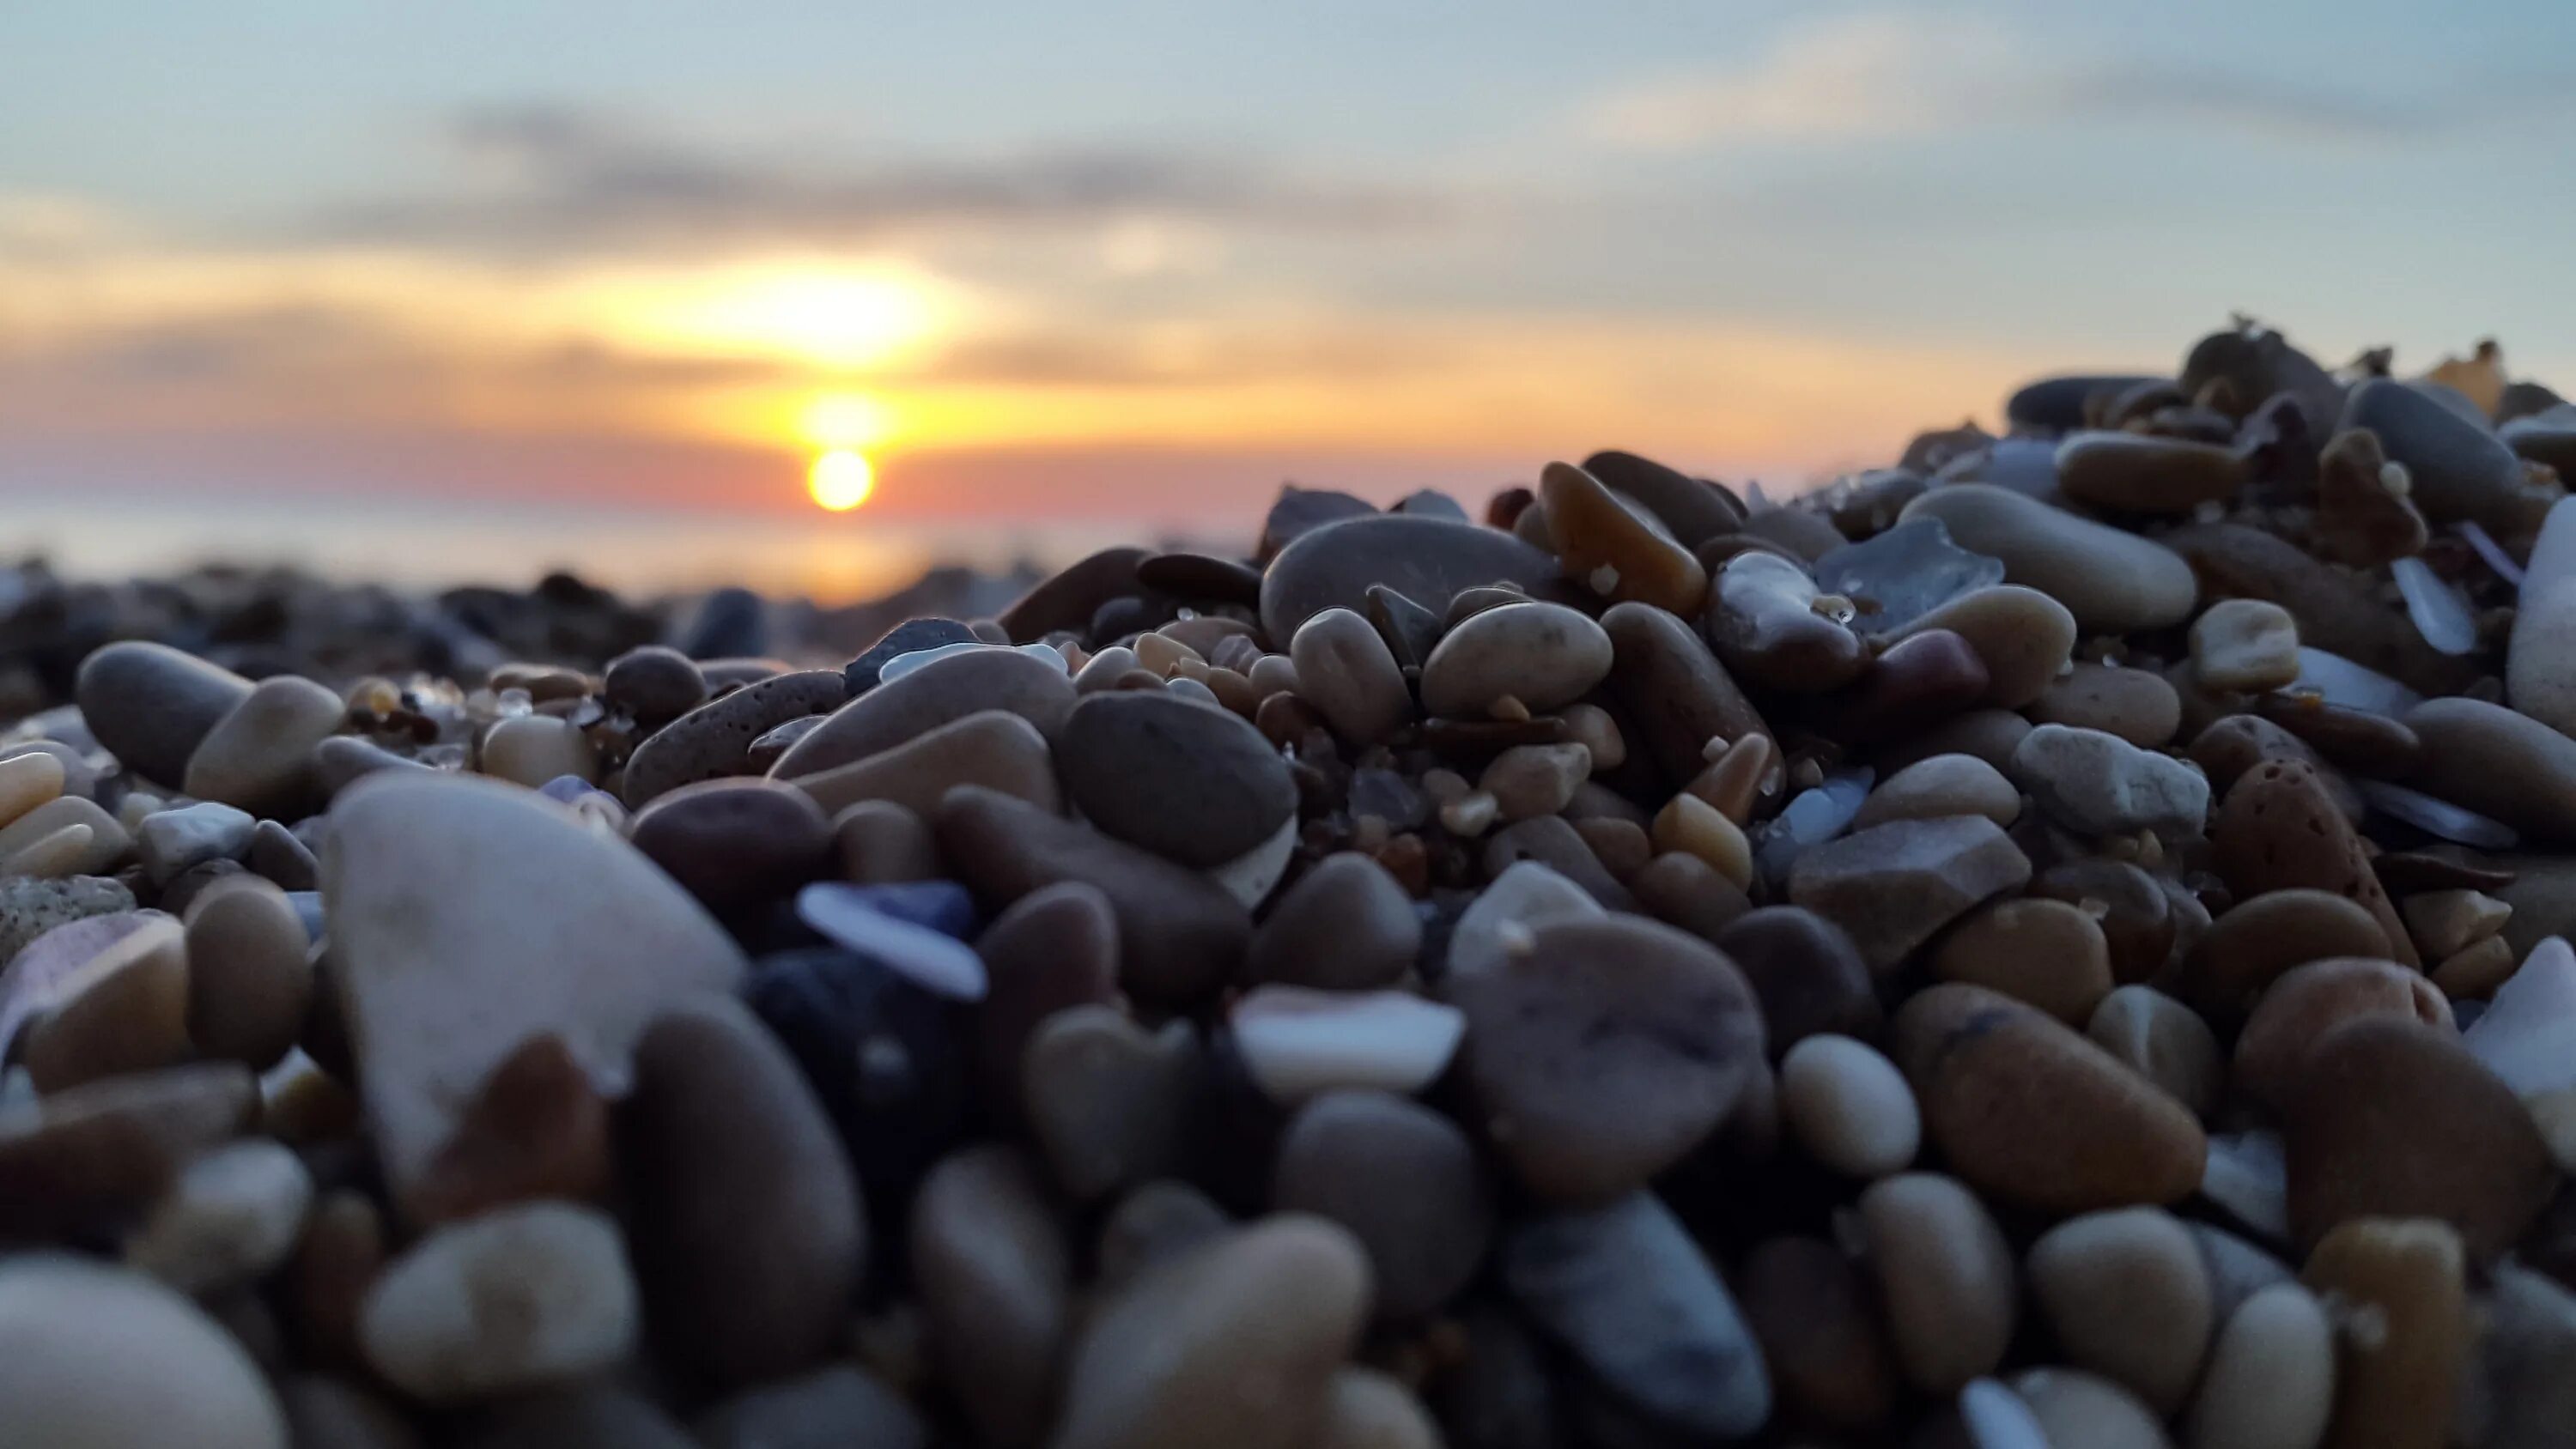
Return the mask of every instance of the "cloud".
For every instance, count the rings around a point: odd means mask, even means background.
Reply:
[[[683,246],[699,250],[741,245],[842,246],[939,231],[1117,226],[1140,218],[1244,224],[1291,231],[1374,231],[1434,224],[1455,215],[1461,199],[1427,187],[1384,186],[1304,175],[1261,155],[1202,150],[1094,146],[978,156],[793,163],[718,152],[650,132],[605,114],[551,105],[477,109],[452,118],[442,135],[457,172],[446,185],[418,194],[340,206],[311,227],[326,240],[484,249],[512,253]]]
[[[2566,81],[2538,74],[2438,79],[2418,94],[2394,95],[2363,87],[2331,88],[2243,70],[2053,50],[1988,18],[1876,10],[1841,16],[1792,31],[1753,65],[1649,79],[1595,101],[1578,117],[1582,132],[1595,139],[1639,149],[1699,149],[1752,142],[1886,138],[1996,126],[2088,121],[2200,126],[2270,139],[2383,144],[2441,134],[2532,107],[2558,104]]]

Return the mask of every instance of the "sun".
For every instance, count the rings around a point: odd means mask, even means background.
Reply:
[[[817,455],[809,471],[808,490],[814,502],[826,511],[841,512],[856,508],[870,497],[874,484],[874,468],[864,456],[849,449],[832,449]]]

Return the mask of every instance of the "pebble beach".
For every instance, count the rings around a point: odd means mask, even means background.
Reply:
[[[1868,470],[1784,499],[1608,449],[1472,499],[1288,488],[1233,552],[1108,548],[1045,576],[942,572],[876,608],[786,609],[741,589],[648,606],[572,577],[429,596],[246,571],[98,587],[21,568],[0,585],[0,1449],[1685,1449],[2569,1449],[2576,1436],[2576,502],[2576,408],[2487,347],[2429,370],[2321,358],[2243,321],[2185,344],[2170,375],[2051,375]]]

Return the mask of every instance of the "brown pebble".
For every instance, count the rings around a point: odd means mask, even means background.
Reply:
[[[832,819],[832,839],[842,878],[857,884],[898,883],[942,878],[938,848],[929,826],[915,813],[890,801],[865,801],[843,810]]]
[[[1768,1052],[1775,1061],[1799,1041],[1817,1034],[1837,1034],[1875,1043],[1883,1030],[1883,1015],[1869,971],[1847,934],[1826,917],[1798,906],[1766,906],[1744,914],[1718,933],[1714,942],[1744,974],[1763,1007]]]
[[[2290,887],[2255,895],[2216,917],[2185,959],[2174,991],[2224,1028],[2238,1024],[2282,975],[2309,962],[2338,957],[2375,957],[2386,948],[2385,931],[2369,912],[2348,898],[2322,890]]]
[[[389,1256],[384,1218],[372,1199],[356,1189],[329,1190],[315,1203],[296,1251],[284,1273],[282,1301],[306,1361],[333,1367],[354,1368],[363,1362],[358,1329],[361,1305]]]
[[[2023,898],[1993,902],[1962,919],[1944,936],[1931,955],[1931,973],[1940,980],[1975,983],[2034,1006],[2071,1025],[2082,1027],[2114,986],[2105,936],[2097,921],[2080,907],[2056,900]]]
[[[2165,967],[2178,931],[2170,899],[2154,878],[2133,863],[2102,857],[2088,857],[2056,863],[2039,873],[2030,884],[2029,895],[2073,903],[2094,917],[2103,932],[2114,979],[2123,984],[2145,981]]]
[[[2172,1203],[2198,1189],[2207,1141],[2192,1113],[2087,1039],[2039,1011],[1981,987],[1942,983],[1918,993],[1895,1015],[1891,1054],[1916,1089],[1929,1135],[1961,1177],[1998,1201],[2063,1214],[2116,1206]]]
[[[833,837],[833,825],[805,792],[763,780],[712,780],[679,787],[657,796],[632,818],[629,842],[713,911],[729,912],[788,895],[799,886],[826,873]]]
[[[2181,702],[2173,687],[2157,674],[2140,669],[2081,662],[2049,685],[2026,709],[2026,716],[2036,724],[2052,723],[2105,731],[2142,748],[2158,748],[2173,739],[2181,724]]]
[[[1820,1238],[1793,1237],[1772,1238],[1756,1246],[1744,1261],[1737,1286],[1743,1308],[1787,1408],[1829,1430],[1858,1434],[1882,1425],[1895,1410],[1898,1386],[1892,1352],[1871,1288],[1837,1248]]]
[[[1753,908],[1745,890],[1698,856],[1678,851],[1668,851],[1655,855],[1627,877],[1626,883],[1649,914],[1705,940],[1715,941],[1725,928]]]
[[[2303,963],[2279,975],[2260,996],[2235,1043],[2233,1075],[2237,1090],[2252,1102],[2278,1111],[2305,1072],[2308,1053],[2328,1032],[2350,1020],[2370,1014],[2392,1015],[2449,1031],[2453,1016],[2440,991],[2419,973],[2383,960],[2353,957],[2334,957]]]
[[[2431,980],[2453,1001],[2488,998],[2517,972],[2518,964],[2510,945],[2502,936],[2491,936],[2463,948],[2442,960],[2432,971]]]
[[[2255,767],[2228,790],[2210,831],[2215,868],[2239,899],[2293,887],[2315,888],[2340,895],[2368,910],[2387,939],[2389,958],[2410,966],[2421,965],[2413,945],[2370,865],[2367,849],[2321,783],[2316,771],[2304,765],[2274,762]]]
[[[2018,1286],[2012,1250],[1982,1202],[1957,1179],[1933,1173],[1906,1173],[1874,1183],[1859,1196],[1858,1211],[1896,1359],[1908,1383],[1927,1393],[1943,1396],[1996,1369],[2009,1349],[2017,1316]]]
[[[2301,1242],[2315,1243],[2339,1224],[2378,1216],[2438,1218],[2455,1227],[2471,1260],[2488,1263],[2512,1246],[2547,1206],[2560,1181],[2557,1166],[2523,1102],[2445,1029],[2392,1014],[2369,1014],[2345,1022],[2315,1042],[2288,1090],[2284,1122],[2290,1225]]]
[[[15,1054],[39,1092],[51,1094],[89,1082],[170,1066],[185,1060],[192,1050],[188,1032],[189,978],[183,930],[165,916],[112,942],[81,966],[76,976],[61,984],[55,1006],[21,1034]]]
[[[1982,901],[2027,882],[2030,862],[1998,826],[1980,815],[1929,820],[1895,821],[1809,848],[1798,857],[1788,882],[1791,901],[1831,918],[1849,934],[1874,972],[1891,972],[1937,931]]]
[[[544,1198],[596,1201],[605,1197],[613,1177],[607,1103],[561,1038],[550,1033],[531,1038],[502,1059],[480,1085],[453,1133],[411,1185],[404,1203],[406,1218],[421,1228],[460,1220],[498,1206]]]
[[[1366,855],[1345,850],[1326,857],[1280,894],[1255,932],[1245,960],[1246,979],[1336,990],[1361,990],[1392,985],[1411,968],[1422,941],[1422,923],[1407,892],[1383,867]]]
[[[242,884],[201,895],[188,911],[185,927],[189,998],[188,1032],[200,1054],[241,1061],[263,1070],[282,1057],[301,1035],[314,988],[308,938],[301,918],[280,889],[257,877],[246,877]]]

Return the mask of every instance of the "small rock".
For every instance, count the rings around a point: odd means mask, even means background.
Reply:
[[[1383,742],[1414,717],[1413,695],[1397,662],[1378,631],[1350,608],[1332,608],[1319,612],[1305,622],[1290,641],[1290,656],[1295,666],[1296,696],[1322,715],[1338,735],[1362,744]]]
[[[189,758],[206,737],[252,693],[253,683],[225,669],[162,644],[130,640],[103,645],[83,659],[73,687],[82,718],[99,744],[132,770],[163,785],[183,783]]]
[[[2448,890],[2417,893],[2402,900],[2399,907],[2415,942],[2428,959],[2447,958],[2480,941],[2493,937],[2511,915],[2511,906],[2480,892],[2468,890]]]
[[[43,992],[49,1008],[27,1026],[15,1053],[38,1092],[53,1093],[87,1082],[175,1065],[192,1055],[187,1026],[189,982],[184,937],[178,924],[163,915],[117,937]],[[42,990],[43,983],[23,983]]]
[[[1635,721],[1644,745],[1668,781],[1683,782],[1698,774],[1707,762],[1702,752],[1713,737],[1735,742],[1747,735],[1770,735],[1760,715],[1696,631],[1667,612],[1644,604],[1619,604],[1604,613],[1598,626],[1613,645],[1608,682],[1628,718]]]
[[[607,1198],[615,1171],[611,1150],[608,1105],[559,1037],[547,1034],[529,1038],[501,1061],[480,1085],[453,1133],[418,1178],[402,1206],[412,1222],[430,1225],[461,1220],[501,1205],[546,1198],[593,1202]]]
[[[236,1060],[263,1071],[284,1056],[303,1032],[314,988],[308,937],[301,919],[283,891],[252,876],[253,883],[203,894],[188,910],[184,932],[188,987],[188,1033],[200,1054]]]
[[[359,1325],[368,1363],[412,1397],[434,1404],[468,1401],[599,1372],[623,1357],[634,1344],[638,1325],[636,1290],[616,1224],[602,1212],[541,1201],[503,1209],[432,1232],[388,1265],[367,1294]]]
[[[2032,1243],[2027,1264],[2034,1297],[2069,1361],[2102,1374],[2137,1394],[2162,1417],[2178,1411],[2196,1381],[2215,1325],[2211,1287],[2197,1243],[2181,1222],[2159,1208],[2143,1207],[2085,1214],[2055,1226]]]
[[[257,821],[250,814],[227,805],[208,802],[180,808],[160,811],[146,817],[135,831],[137,853],[149,877],[157,884],[165,883],[186,869],[216,859],[236,860],[246,853]]]
[[[1535,713],[1556,709],[1580,698],[1610,673],[1613,657],[1612,641],[1600,625],[1572,609],[1549,603],[1526,603],[1482,611],[1449,631],[1423,666],[1422,697],[1425,710],[1432,715],[1482,719],[1494,703],[1508,696]]]
[[[1907,1381],[1926,1393],[1949,1394],[2001,1364],[2015,1327],[2018,1293],[2013,1255],[1997,1225],[1977,1197],[1953,1178],[1931,1173],[1907,1173],[1875,1182],[1858,1197],[1859,1220],[1897,1360]]]
[[[1826,692],[1851,682],[1870,666],[1872,655],[1858,634],[1819,609],[1820,589],[1805,568],[1775,555],[1751,551],[1729,559],[1718,574],[1703,624],[1712,647],[1731,672],[1767,689],[1801,693]]]
[[[761,780],[705,780],[663,792],[635,814],[627,836],[632,844],[712,911],[731,912],[778,898],[826,871],[831,852],[832,826],[807,793]]]
[[[2231,502],[2252,476],[2245,459],[2230,449],[2174,437],[2118,431],[2078,431],[2061,442],[2056,455],[2059,486],[2070,498],[2108,510],[2168,515],[2188,515],[2204,504]]]
[[[2079,1370],[2051,1367],[2026,1370],[2009,1379],[2011,1393],[2024,1404],[2047,1444],[2085,1445],[2090,1449],[2167,1449],[2170,1443],[2158,1415],[2125,1388],[2112,1380]]]
[[[2025,883],[2031,874],[2028,859],[1992,821],[1976,815],[1892,822],[1815,846],[1800,855],[1790,875],[1789,896],[1797,904],[1837,922],[1848,932],[1873,972],[1888,973],[1943,926],[1984,900]]]
[[[925,1178],[911,1218],[909,1261],[933,1353],[960,1403],[988,1443],[1032,1445],[1039,1443],[1056,1406],[1057,1364],[1073,1324],[1071,1249],[1037,1174],[1018,1151],[998,1143],[953,1153]]]
[[[1096,828],[1190,867],[1204,868],[1230,861],[1257,846],[1296,814],[1298,793],[1285,762],[1253,726],[1229,713],[1202,708],[1167,695],[1125,691],[1087,697],[1066,717],[1054,752],[1070,798]]]
[[[1875,1042],[1882,1028],[1882,1013],[1869,972],[1847,934],[1824,917],[1798,906],[1770,906],[1750,910],[1720,930],[1712,941],[1742,972],[1762,1006],[1769,1052],[1776,1061],[1800,1041],[1823,1032]]]
[[[2279,605],[2256,599],[2226,599],[2209,606],[2192,625],[2189,642],[2196,679],[2206,688],[2225,691],[2259,692],[2286,687],[2297,679],[2299,639],[2295,620]]]
[[[776,675],[701,703],[645,739],[626,763],[621,794],[626,806],[638,810],[660,795],[684,785],[743,771],[747,750],[756,739],[790,720],[841,708],[846,696],[846,683],[837,671],[811,670]],[[814,748],[815,737],[831,727],[827,724],[807,736],[780,761],[781,768]],[[794,771],[780,769],[781,774],[811,773],[825,766],[814,762]]]
[[[1149,1033],[1108,1005],[1078,1005],[1049,1015],[1029,1037],[1022,1065],[1023,1111],[1057,1179],[1074,1198],[1088,1201],[1174,1168],[1204,1070],[1197,1038],[1186,1020],[1169,1021],[1159,1033]]]
[[[1350,518],[1303,534],[1272,558],[1264,575],[1260,611],[1262,631],[1272,641],[1292,639],[1306,621],[1329,607],[1363,611],[1369,586],[1383,586],[1419,600],[1444,602],[1466,588],[1503,582],[1536,596],[1547,592],[1559,572],[1554,558],[1504,532],[1433,518],[1398,514]]]
[[[189,1065],[104,1080],[0,1107],[0,1233],[37,1238],[94,1227],[98,1221],[132,1213],[160,1197],[192,1158],[243,1130],[260,1104],[256,1079],[235,1063]]]
[[[1132,594],[1136,586],[1135,569],[1149,551],[1132,547],[1112,547],[1090,554],[1037,584],[1001,612],[996,620],[1011,643],[1030,642],[1058,630],[1080,632],[1097,609],[1110,599]]]
[[[1748,1437],[1770,1416],[1771,1382],[1753,1335],[1719,1277],[1672,1213],[1653,1195],[1637,1190],[1597,1208],[1555,1212],[1525,1220],[1506,1234],[1499,1253],[1504,1287],[1545,1333],[1567,1349],[1591,1376],[1623,1402],[1665,1430],[1695,1439]]]
[[[699,704],[706,694],[706,681],[697,664],[684,653],[661,645],[643,645],[607,662],[601,688],[607,703],[632,715],[638,722],[657,725],[676,718]]]
[[[2087,1037],[2205,1120],[2217,1110],[2226,1084],[2226,1065],[2216,1037],[2202,1019],[2182,1002],[2142,984],[2118,987],[2102,1000],[2086,1022]]]
[[[1932,952],[1931,971],[1936,978],[1983,986],[2036,1007],[2073,1026],[2084,1026],[2115,986],[2107,941],[2095,918],[2081,907],[2048,898],[2020,898],[1996,901],[1973,912],[1951,929]]]
[[[1004,912],[975,943],[989,983],[986,997],[975,1014],[976,1058],[982,1099],[1000,1114],[1015,1114],[1022,1099],[1021,1064],[1027,1040],[1046,1016],[1075,1005],[1112,1003],[1116,998],[1117,925],[1106,898],[1091,886],[1069,882],[1030,893]]]
[[[827,815],[836,817],[856,804],[881,801],[898,805],[924,818],[934,815],[949,790],[968,784],[1015,797],[1052,814],[1064,809],[1057,765],[1046,739],[1029,720],[1009,710],[983,710],[932,728],[908,741],[817,773],[788,778],[773,765],[771,778],[783,780],[808,797]]]
[[[1248,1449],[1303,1449],[1324,1421],[1334,1372],[1349,1353],[1368,1314],[1370,1279],[1364,1251],[1345,1230],[1311,1217],[1282,1215],[1234,1230],[1146,1270],[1093,1316],[1073,1349],[1063,1414],[1052,1442],[1056,1449],[1184,1449],[1216,1442]]]
[[[2463,696],[2427,700],[2405,713],[2404,723],[2423,743],[2413,784],[2435,797],[2485,815],[2545,841],[2576,841],[2576,741],[2537,719],[2512,709]]]
[[[1811,1158],[1841,1174],[1870,1181],[1902,1171],[1912,1162],[1921,1142],[1921,1122],[1911,1090],[1893,1064],[1867,1044],[1839,1035],[1819,1034],[1803,1039],[1783,1057],[1779,1071],[1779,1108],[1783,1121]]]
[[[315,785],[308,772],[311,747],[336,732],[347,713],[339,694],[296,675],[277,675],[261,681],[205,735],[188,758],[182,781],[186,794],[264,815],[295,809],[311,795]]]
[[[2156,672],[2135,668],[2078,662],[2033,700],[2026,710],[2035,725],[2059,725],[2105,732],[2138,747],[2154,750],[2174,738],[2182,723],[2182,703],[2174,687]]]
[[[1376,1288],[1376,1312],[1383,1319],[1406,1320],[1432,1313],[1465,1288],[1482,1263],[1494,1229],[1495,1207],[1476,1153],[1463,1132],[1437,1112],[1386,1092],[1337,1089],[1317,1096],[1296,1113],[1281,1136],[1272,1179],[1272,1206],[1281,1211],[1316,1214],[1350,1229],[1368,1255]]]
[[[2216,919],[2189,952],[2174,983],[2176,993],[2224,1028],[2240,1024],[2276,982],[2299,965],[2336,957],[2377,957],[2387,950],[2387,934],[2367,910],[2353,901],[2328,891],[2295,887],[2268,891],[2243,900]]]
[[[2419,973],[2380,959],[2338,957],[2305,963],[2279,976],[2260,998],[2236,1041],[2233,1074],[2237,1092],[2252,1102],[2276,1110],[2284,1106],[2308,1070],[2310,1051],[2336,1027],[2365,1015],[2385,1015],[2415,1021],[2449,1032],[2453,1013],[2439,990]]]
[[[1929,517],[1941,520],[1962,547],[2002,560],[2007,582],[2039,590],[2061,602],[2088,632],[2122,633],[2177,624],[2188,617],[2199,591],[2190,566],[2161,545],[1992,485],[1969,483],[1934,488],[1906,506],[1901,520]]]
[[[1987,671],[1986,703],[2005,710],[2020,710],[2042,695],[2065,668],[2077,636],[2077,623],[2064,605],[2035,589],[2006,584],[1966,592],[1924,613],[1897,634],[1898,640],[1936,632],[1954,634],[1965,640]]]
[[[1254,934],[1244,967],[1248,979],[1329,990],[1362,990],[1394,984],[1412,967],[1422,942],[1422,922],[1401,885],[1373,857],[1345,850],[1324,858],[1280,895]]]
[[[1774,1237],[1756,1246],[1743,1262],[1736,1289],[1785,1408],[1835,1430],[1862,1434],[1883,1424],[1894,1411],[1898,1385],[1892,1350],[1873,1289],[1835,1246],[1815,1237]]]
[[[231,1144],[191,1162],[124,1247],[125,1263],[187,1294],[200,1295],[247,1286],[281,1266],[296,1248],[313,1198],[313,1178],[290,1149],[273,1141],[254,1139]]]
[[[861,1369],[840,1363],[793,1378],[777,1380],[747,1390],[705,1412],[693,1422],[690,1443],[713,1449],[928,1449],[932,1442],[929,1428],[903,1396]]]
[[[310,891],[318,888],[319,868],[317,858],[290,830],[273,819],[260,821],[255,829],[247,859],[251,869],[286,891]]]
[[[2215,1337],[2201,1381],[2184,1422],[2184,1442],[2192,1449],[2314,1449],[2325,1433],[2334,1404],[2336,1373],[2334,1331],[2325,1311],[2310,1291],[2293,1282],[2262,1288],[2236,1309]]]
[[[543,714],[528,714],[498,721],[483,738],[478,759],[482,773],[536,789],[565,776],[596,784],[600,770],[598,752],[581,730],[568,720]]]
[[[2310,768],[2294,764],[2269,763],[2248,772],[2229,790],[2210,829],[2216,870],[2241,900],[2286,887],[2314,888],[2345,897],[2369,911],[2387,939],[2388,958],[2413,967],[2421,961],[2370,865],[2367,850]]]
[[[1686,618],[1697,616],[1708,591],[1709,577],[1690,550],[1674,539],[1652,514],[1631,509],[1588,473],[1565,463],[1550,463],[1541,473],[1540,494],[1563,575],[1593,594],[1617,602],[1642,602]]]
[[[2198,834],[2209,810],[2208,780],[2184,763],[2099,731],[2045,723],[2033,729],[2014,750],[2012,776],[2046,813],[2071,828],[2093,836],[2151,830],[2172,834]]]
[[[1892,821],[1930,819],[1956,815],[1982,815],[2001,826],[2010,826],[2021,812],[2021,794],[1992,764],[1968,754],[1940,754],[1909,764],[1888,777],[1871,792],[1852,822],[1852,830],[1863,830]]]
[[[2462,1246],[2458,1234],[2443,1223],[2421,1219],[2362,1219],[2341,1224],[2316,1245],[2301,1276],[2305,1286],[2334,1307],[2342,1326],[2336,1338],[2332,1442],[2403,1449],[2435,1449],[2450,1442],[2450,1427],[2466,1372],[2473,1330],[2465,1290]]]

